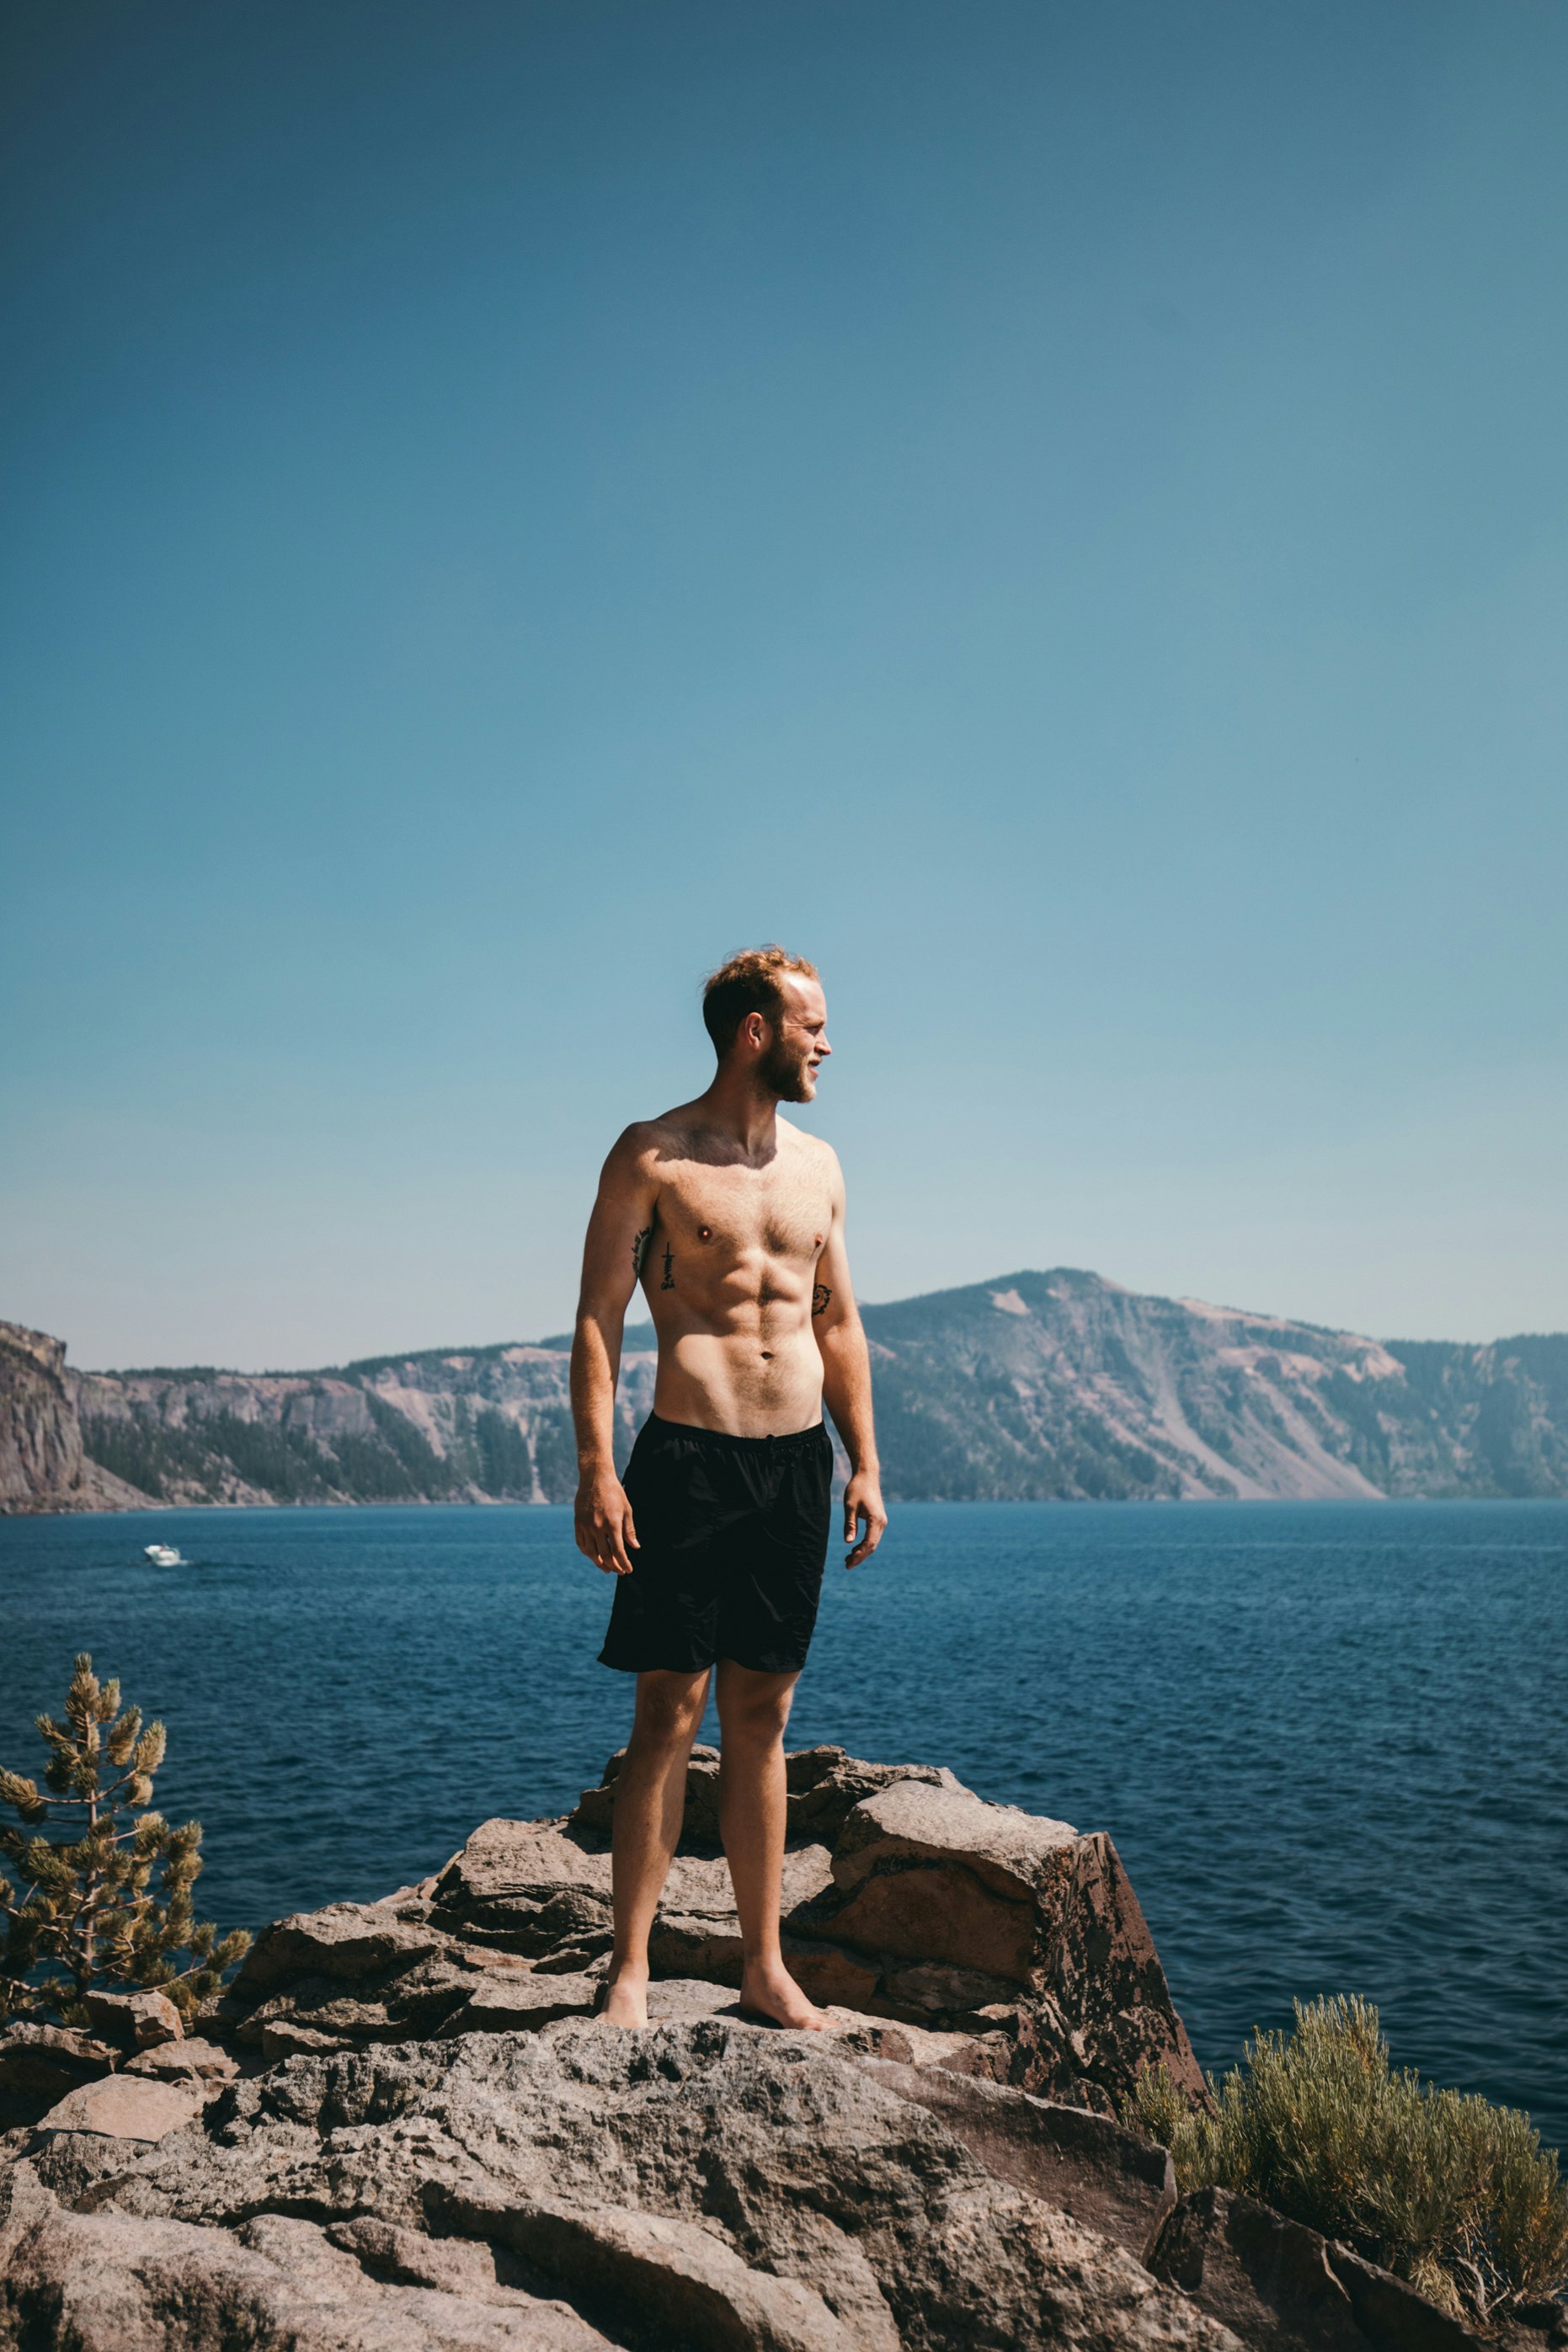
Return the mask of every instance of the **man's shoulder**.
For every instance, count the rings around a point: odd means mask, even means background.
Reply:
[[[622,1130],[612,1149],[612,1157],[642,1163],[667,1157],[689,1130],[689,1106],[681,1106],[649,1118],[632,1121]]]
[[[776,1124],[788,1139],[790,1150],[800,1152],[805,1160],[826,1172],[837,1176],[839,1170],[838,1158],[832,1146],[817,1136],[799,1127],[781,1115]]]

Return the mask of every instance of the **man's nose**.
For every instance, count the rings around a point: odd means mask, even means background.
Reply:
[[[816,1050],[820,1056],[826,1057],[830,1055],[833,1049],[825,1035],[818,1040]]]

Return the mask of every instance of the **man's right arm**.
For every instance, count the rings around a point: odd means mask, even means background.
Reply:
[[[580,1474],[575,1509],[575,1538],[580,1549],[607,1572],[629,1574],[637,1539],[630,1507],[614,1465],[614,1407],[626,1309],[636,1285],[657,1214],[658,1191],[644,1129],[632,1128],[620,1138],[605,1164],[585,1240],[582,1284],[571,1360],[571,1395]]]

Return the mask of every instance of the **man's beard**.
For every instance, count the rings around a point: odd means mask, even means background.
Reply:
[[[813,1099],[807,1066],[808,1055],[790,1055],[780,1041],[775,1040],[769,1047],[758,1066],[759,1074],[769,1089],[781,1102],[804,1103]]]

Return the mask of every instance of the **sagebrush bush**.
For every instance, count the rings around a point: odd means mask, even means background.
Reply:
[[[156,1989],[167,1993],[188,2018],[250,1945],[243,1931],[219,1939],[215,1927],[195,1918],[190,1895],[201,1866],[199,1823],[173,1827],[149,1805],[167,1743],[162,1723],[143,1726],[140,1709],[121,1710],[119,1683],[100,1684],[89,1654],[78,1655],[61,1723],[45,1715],[35,1719],[49,1752],[43,1790],[32,1778],[0,1769],[0,1801],[19,1814],[22,1826],[0,1825],[0,1850],[16,1874],[16,1884],[0,1865],[0,2023],[9,2015],[52,2016],[68,2024],[86,2022],[85,1995],[93,1989]],[[68,1833],[46,1836],[45,1825],[59,1818]]]
[[[1212,2184],[1245,2193],[1369,2256],[1460,2316],[1483,2322],[1502,2316],[1511,2304],[1560,2292],[1568,2281],[1568,2201],[1557,2162],[1524,2114],[1423,2083],[1412,2070],[1394,2070],[1373,2005],[1342,1995],[1294,2005],[1294,2031],[1261,2032],[1247,2044],[1242,2066],[1209,2084],[1214,2112],[1196,2112],[1163,2071],[1145,2067],[1123,2106],[1124,2121],[1169,2147],[1183,2191]]]

